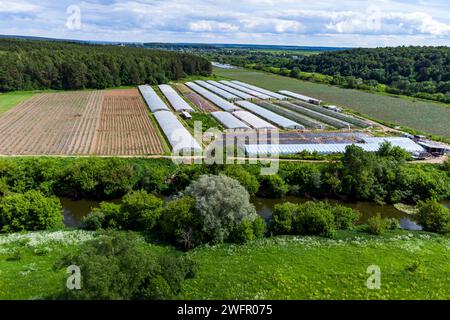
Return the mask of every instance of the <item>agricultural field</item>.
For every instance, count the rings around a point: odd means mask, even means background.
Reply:
[[[321,99],[328,103],[339,105],[375,119],[397,124],[444,137],[450,138],[450,107],[441,104],[406,98],[378,94],[374,94],[356,90],[346,89],[298,80],[286,77],[261,72],[242,69],[237,69],[231,70],[215,68],[214,72],[217,76],[230,78],[245,82],[271,90],[276,91],[284,89]]]
[[[207,113],[217,111],[221,110],[220,109],[210,102],[198,94],[194,92],[189,88],[185,85],[179,83],[175,85],[176,89],[185,97],[195,106],[200,110]]]
[[[103,104],[101,109],[97,140],[95,145],[94,154],[103,155],[134,155],[157,154],[163,153],[164,149],[156,131],[155,127],[152,123],[148,114],[147,107],[135,88],[130,90],[112,90],[103,92]]]
[[[163,149],[155,128],[148,114],[147,108],[136,89],[129,90],[91,91],[38,94],[11,109],[0,117],[0,155],[140,155],[158,153],[162,153]]]

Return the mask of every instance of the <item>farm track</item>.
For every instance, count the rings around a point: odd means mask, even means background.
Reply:
[[[149,116],[148,111],[138,91],[133,90],[119,90],[38,94],[0,116],[0,155],[115,155],[139,155],[160,154],[164,152],[161,142]]]

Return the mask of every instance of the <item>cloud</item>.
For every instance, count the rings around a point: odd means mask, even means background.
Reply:
[[[10,1],[0,0],[0,13],[26,13],[33,12],[39,9],[40,7],[36,5],[29,2],[23,1]]]
[[[65,27],[67,17],[66,8],[75,2],[68,0],[57,1],[41,0],[37,6],[35,1],[27,0],[6,1],[0,0],[0,29],[2,33],[117,41],[159,41],[196,42],[206,39],[210,42],[271,43],[283,44],[322,45],[339,43],[344,46],[403,44],[417,41],[450,45],[450,3],[442,0],[362,0],[358,1],[342,0],[338,2],[321,0],[170,0],[85,0],[78,3],[82,14],[82,29],[77,31],[69,30]]]

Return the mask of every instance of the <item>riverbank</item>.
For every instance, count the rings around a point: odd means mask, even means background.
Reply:
[[[187,254],[198,263],[199,268],[196,277],[186,281],[181,292],[177,298],[182,299],[450,299],[448,271],[450,264],[450,238],[425,232],[391,231],[382,236],[371,236],[359,228],[354,231],[339,231],[333,239],[314,237],[278,237],[256,240],[244,245],[234,245],[200,246]],[[38,232],[23,234],[0,234],[0,299],[43,299],[57,295],[63,288],[67,276],[63,270],[54,271],[53,265],[63,256],[75,252],[82,243],[96,236],[96,232],[70,231]],[[381,290],[371,290],[366,287],[367,267],[377,265],[381,270]],[[149,253],[176,255],[183,254],[171,247],[146,242],[145,247]]]

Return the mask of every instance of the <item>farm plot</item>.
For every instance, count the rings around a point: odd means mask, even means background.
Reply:
[[[218,108],[213,104],[198,94],[194,92],[184,84],[176,84],[176,87],[179,91],[182,94],[192,103],[199,109],[204,112],[208,113],[216,111],[220,111],[220,109]]]
[[[97,139],[93,153],[100,155],[134,155],[159,154],[164,152],[161,142],[157,134],[155,127],[152,123],[145,105],[137,90],[134,89],[130,90],[117,90],[105,91],[103,94],[103,102],[98,129]]]
[[[98,106],[102,100],[101,92],[97,91],[87,92],[55,93],[37,95],[5,113],[0,119],[0,154],[7,155],[52,155],[75,154],[89,154],[92,149],[93,142],[95,138],[95,126],[98,119],[100,110]]]
[[[142,155],[154,153],[163,153],[161,142],[148,114],[147,109],[137,90],[114,90],[110,91],[71,92],[39,94],[11,109],[0,117],[0,155],[6,155]]]
[[[450,138],[450,107],[437,103],[406,98],[378,94],[374,94],[356,90],[342,88],[316,83],[308,82],[286,77],[251,70],[241,69],[228,70],[215,68],[214,73],[219,76],[238,80],[262,87],[273,91],[286,90],[303,94],[320,99],[328,103],[334,104],[348,108],[373,118],[408,127],[448,138]]]

